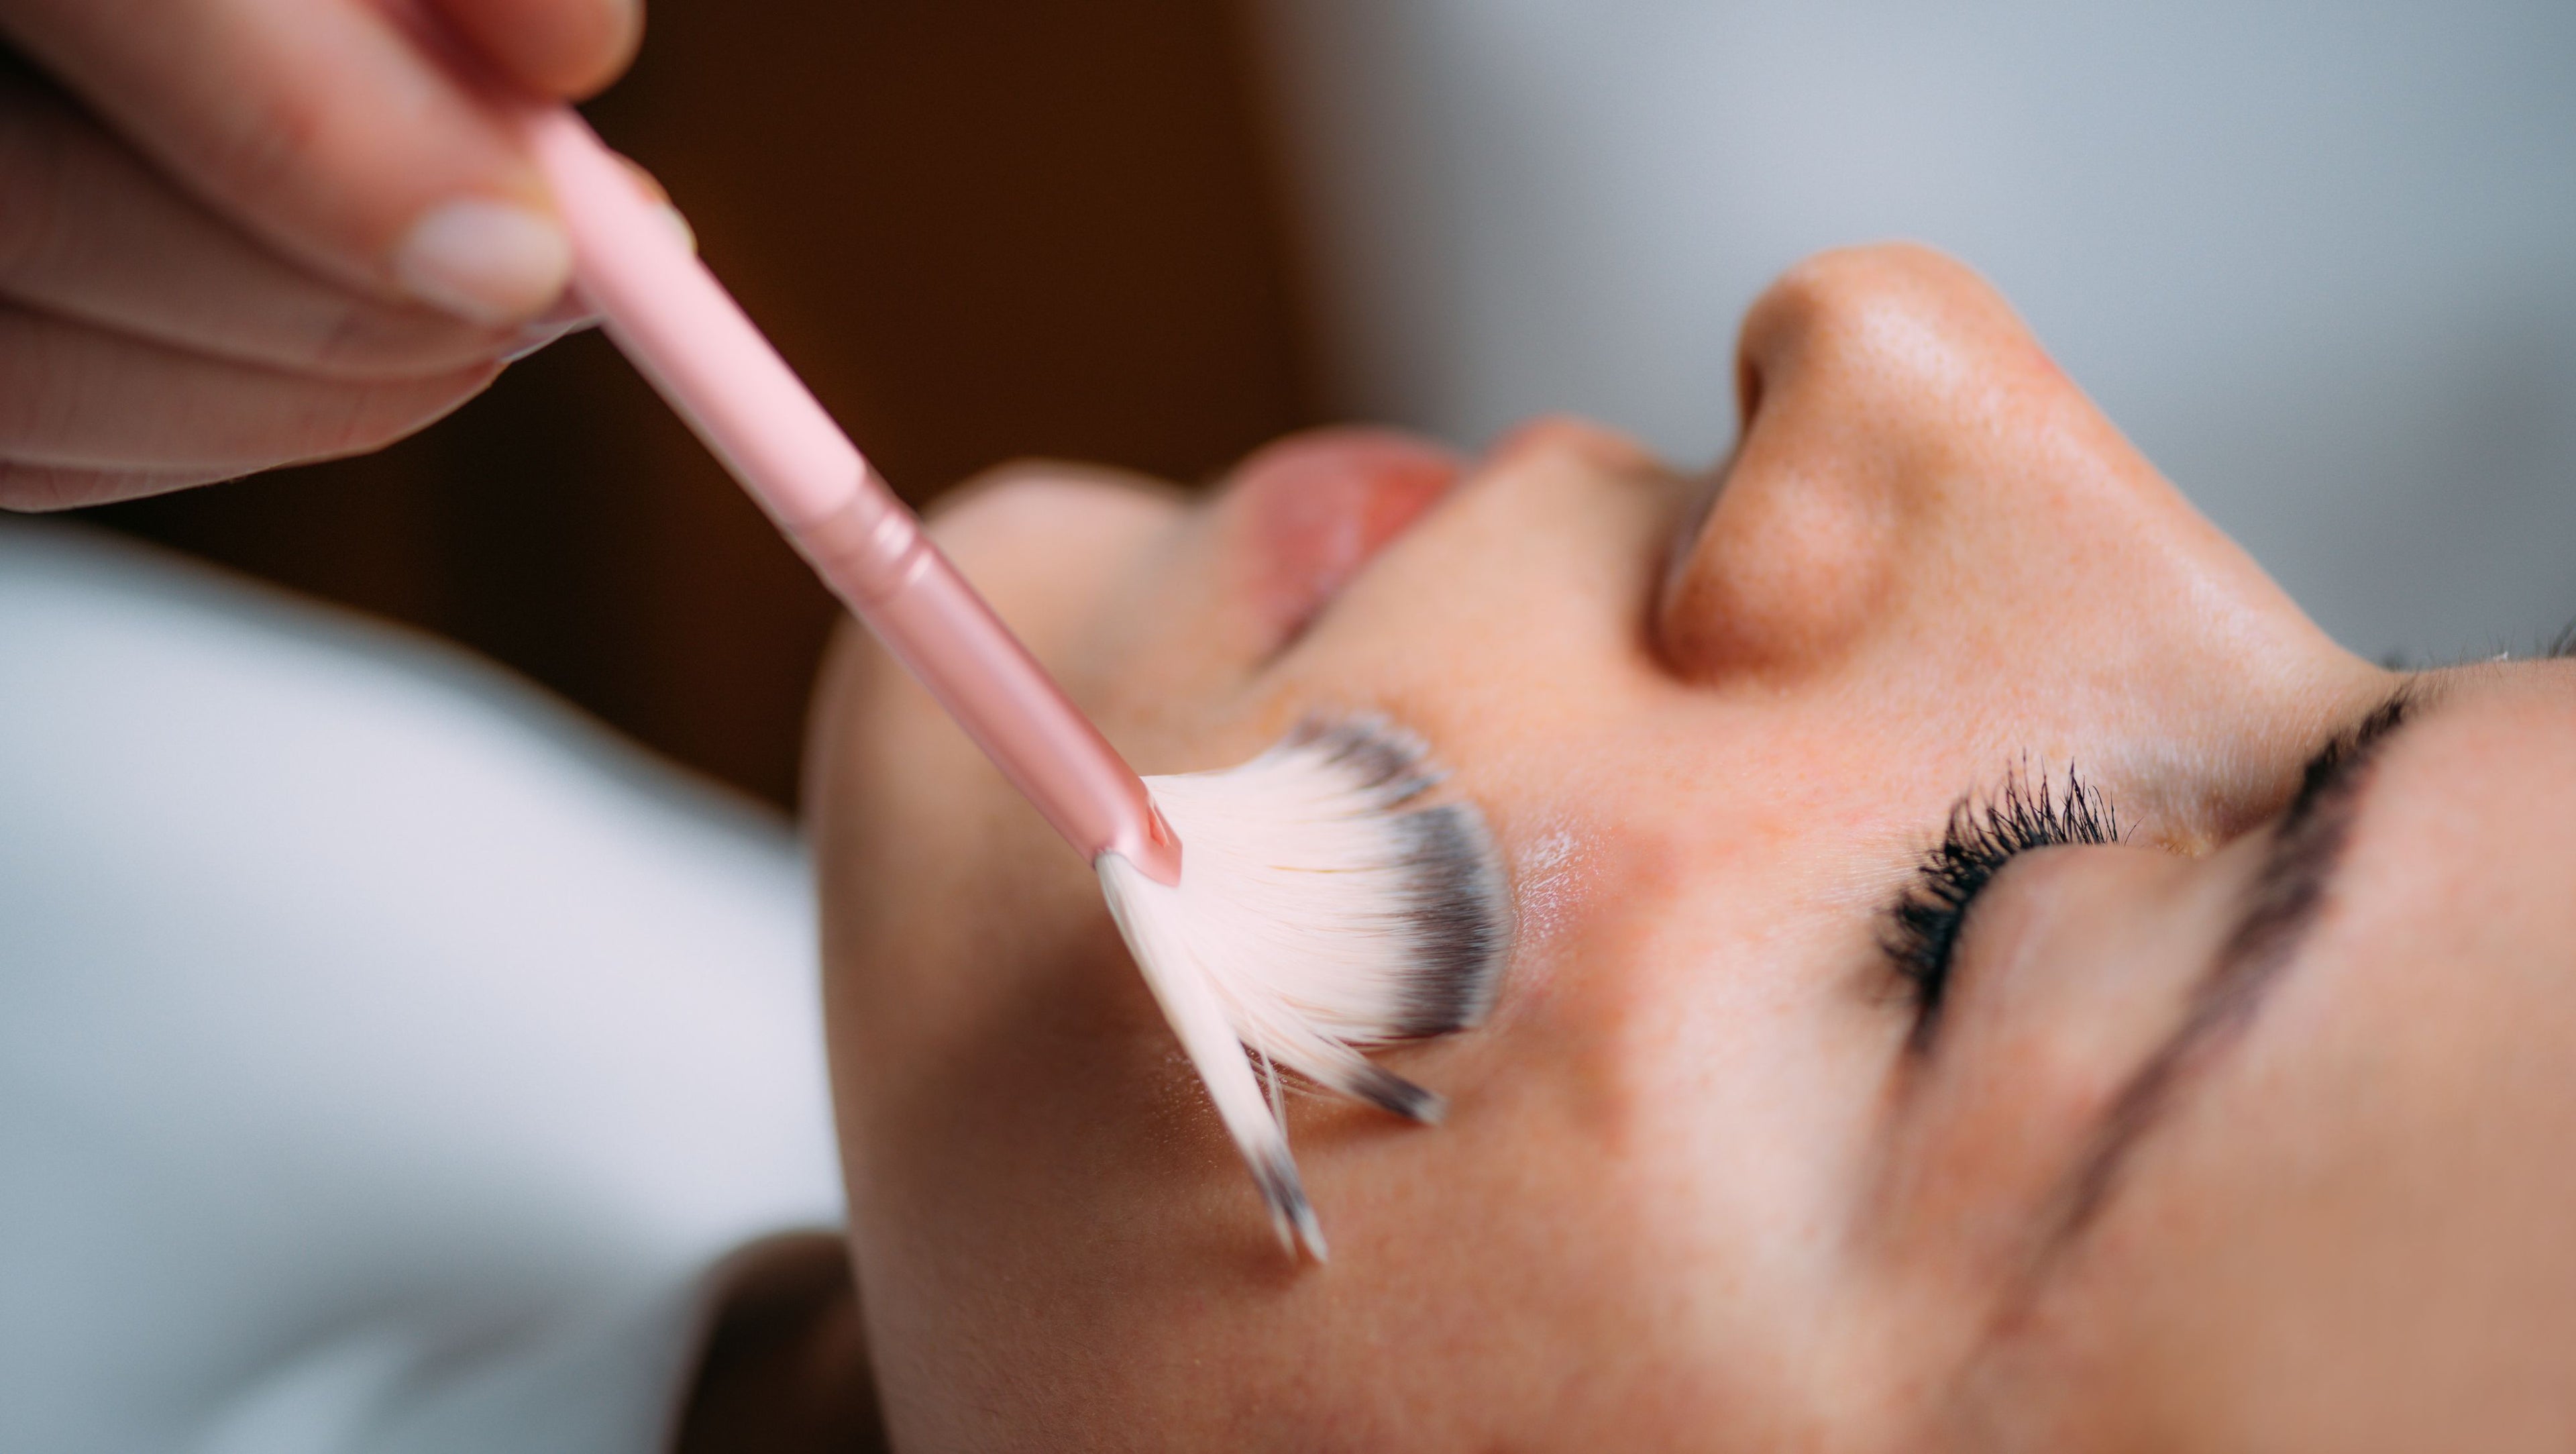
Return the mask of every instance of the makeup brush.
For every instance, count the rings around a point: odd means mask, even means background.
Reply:
[[[1489,1006],[1510,927],[1496,852],[1473,805],[1421,801],[1437,779],[1421,741],[1374,716],[1303,728],[1262,756],[1230,770],[1146,780],[1136,774],[974,592],[591,129],[567,106],[512,103],[516,119],[549,181],[574,244],[576,287],[604,317],[607,333],[754,497],[823,579],[1095,870],[1120,931],[1254,1176],[1284,1246],[1324,1258],[1325,1242],[1287,1146],[1281,1070],[1422,1122],[1439,1118],[1440,1098],[1363,1058],[1362,1048],[1472,1025]]]

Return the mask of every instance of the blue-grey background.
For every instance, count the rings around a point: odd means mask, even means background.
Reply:
[[[2247,546],[2332,633],[2358,651],[2419,661],[2531,647],[2576,614],[2576,5],[2564,0],[2414,0],[2372,5],[2171,0],[2147,6],[1973,0],[1943,5],[1662,0],[1262,0],[1263,36],[1318,273],[1333,404],[1473,442],[1536,410],[1572,409],[1622,425],[1682,460],[1714,459],[1732,439],[1730,356],[1736,320],[1767,279],[1811,250],[1886,237],[1913,237],[1958,254],[1999,283],[2066,368],[2205,511]]]

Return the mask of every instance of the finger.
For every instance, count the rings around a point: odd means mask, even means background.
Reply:
[[[49,465],[110,472],[229,475],[372,450],[426,426],[478,393],[499,371],[496,363],[425,378],[387,381],[322,380],[211,359],[24,310],[0,309],[0,457],[22,465]]]
[[[626,68],[640,42],[644,20],[640,0],[434,0],[437,7],[477,50],[499,69],[533,91],[549,96],[582,97],[600,90]]]
[[[220,471],[169,474],[144,471],[104,471],[58,466],[19,464],[0,459],[0,509],[25,512],[59,511],[146,497],[235,477]]]
[[[188,351],[325,377],[396,378],[446,373],[485,361],[521,344],[510,331],[473,326],[450,315],[386,301],[300,270],[174,190],[134,154],[56,96],[0,81],[0,240],[0,297]]]
[[[231,219],[327,277],[433,306],[487,327],[517,324],[553,303],[570,273],[570,248],[540,177],[496,109],[378,0],[0,0],[7,26],[28,49],[155,164]]]

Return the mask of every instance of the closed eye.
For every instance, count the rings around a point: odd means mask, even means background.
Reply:
[[[2016,775],[1995,793],[1964,798],[1952,807],[1941,841],[1921,857],[1912,876],[1887,911],[1879,943],[1895,976],[1912,1003],[1916,1017],[1908,1048],[1920,1051],[1930,1046],[1947,992],[1956,948],[1977,898],[2012,859],[2033,849],[2069,845],[2117,843],[2122,833],[2108,796],[2083,782],[2070,767],[2061,788],[2043,771],[2035,781]]]

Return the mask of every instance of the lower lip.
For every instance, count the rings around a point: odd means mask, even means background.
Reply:
[[[1253,545],[1252,600],[1288,636],[1301,630],[1359,573],[1369,560],[1419,518],[1454,484],[1464,467],[1460,457],[1440,445],[1395,431],[1345,428],[1309,431],[1265,447],[1240,465],[1232,482]]]

